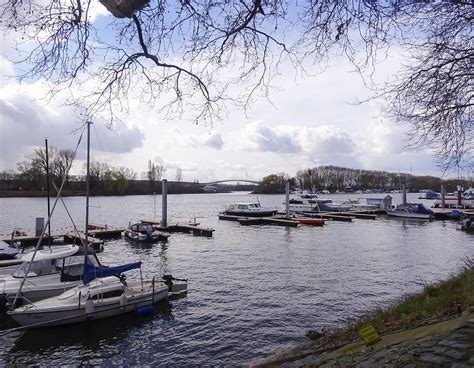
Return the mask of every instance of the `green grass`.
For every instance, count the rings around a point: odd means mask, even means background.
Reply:
[[[417,327],[424,324],[441,320],[458,315],[468,308],[474,305],[474,260],[465,260],[463,269],[457,274],[452,276],[448,279],[432,285],[426,285],[422,291],[416,294],[410,295],[403,298],[393,305],[385,309],[379,309],[365,315],[350,323],[347,328],[336,332],[342,340],[350,340],[358,336],[357,331],[365,325],[370,324],[381,334],[402,329]]]

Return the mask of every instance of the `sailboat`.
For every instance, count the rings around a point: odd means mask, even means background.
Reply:
[[[84,266],[81,279],[84,284],[75,287],[56,296],[10,310],[8,314],[18,323],[23,326],[34,327],[42,327],[75,323],[115,316],[135,310],[138,314],[148,312],[153,304],[167,297],[170,292],[185,292],[187,288],[187,280],[181,279],[176,279],[170,275],[166,275],[162,281],[153,279],[148,281],[141,281],[127,283],[124,272],[142,267],[141,262],[137,262],[114,267],[108,267],[91,264],[88,259],[87,247],[85,247]],[[89,174],[90,152],[90,122],[87,122],[87,161],[85,242],[88,243],[89,199]],[[25,271],[27,275],[30,267]]]

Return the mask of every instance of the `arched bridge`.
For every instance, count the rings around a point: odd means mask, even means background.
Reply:
[[[208,185],[224,183],[229,182],[242,182],[255,184],[257,185],[261,183],[260,181],[249,180],[245,179],[230,179],[228,180],[222,180],[205,183],[200,183],[203,185]]]

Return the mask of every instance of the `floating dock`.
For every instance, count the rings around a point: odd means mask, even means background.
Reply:
[[[220,214],[219,217],[220,220],[232,221],[236,221],[243,225],[271,225],[293,227],[297,227],[300,222],[290,219],[278,217],[248,217],[236,216]]]
[[[143,223],[147,223],[153,225],[155,229],[159,231],[171,233],[178,233],[176,232],[183,233],[192,234],[196,236],[212,237],[215,230],[211,228],[207,228],[199,227],[197,223],[182,224],[178,223],[174,224],[170,224],[164,228],[159,221],[151,220],[139,220]]]

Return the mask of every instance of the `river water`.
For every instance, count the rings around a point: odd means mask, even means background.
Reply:
[[[6,365],[71,365],[86,364],[110,366],[115,365],[192,366],[239,366],[264,357],[274,351],[306,342],[306,330],[340,326],[364,312],[386,305],[405,294],[422,289],[425,284],[445,278],[461,267],[466,257],[474,257],[474,236],[457,230],[458,224],[447,221],[403,220],[381,216],[376,220],[355,220],[351,223],[327,221],[324,227],[301,226],[297,228],[269,226],[241,226],[237,223],[218,220],[217,213],[230,203],[255,201],[255,195],[237,193],[217,194],[169,195],[168,200],[169,223],[194,219],[202,225],[216,230],[212,239],[184,234],[173,234],[166,244],[136,246],[122,239],[107,242],[100,257],[104,263],[112,264],[142,260],[144,277],[169,273],[189,280],[187,295],[160,303],[156,306],[154,314],[144,317],[128,315],[81,325],[43,329],[11,334],[1,338],[0,362]],[[123,197],[91,197],[91,222],[119,227],[143,219],[161,218],[161,196],[127,196]],[[32,231],[36,217],[46,216],[45,198],[0,198],[0,234],[8,234],[14,226]],[[68,209],[81,229],[84,223],[84,198],[73,197],[64,199]],[[62,205],[58,204],[52,219],[53,230],[72,226]],[[261,195],[259,199],[263,206],[276,206],[283,209],[284,195]],[[337,201],[359,197],[363,195],[338,194],[330,196]],[[419,201],[416,194],[409,194],[409,201]],[[395,203],[402,201],[399,194],[393,194]],[[7,322],[3,328],[12,326]]]

